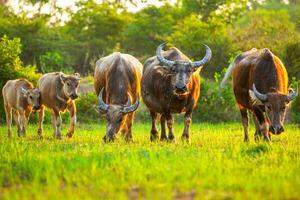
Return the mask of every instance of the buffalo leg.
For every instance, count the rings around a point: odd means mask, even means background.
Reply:
[[[158,132],[156,127],[156,123],[157,113],[156,113],[152,111],[150,111],[151,118],[152,120],[152,124],[150,138],[151,141],[154,141],[158,139]]]
[[[265,118],[264,114],[257,108],[254,108],[254,113],[259,123],[259,130],[263,137],[265,141],[266,141],[270,143],[271,142],[269,136],[269,126],[266,119]]]
[[[31,111],[30,110],[26,110],[25,113],[26,123],[26,127],[28,124]]]
[[[15,122],[17,126],[17,133],[20,138],[21,134],[22,129],[20,123],[20,117],[19,112],[15,110],[14,112],[13,110],[13,117]]]
[[[189,130],[192,119],[191,118],[191,113],[186,113],[184,119],[184,130],[182,136],[182,140],[188,140],[189,138]]]
[[[19,109],[20,118],[20,122],[21,132],[23,136],[26,136],[26,121],[25,110],[21,109],[20,111]]]
[[[132,141],[132,129],[131,131],[134,115],[134,113],[129,113],[128,115],[127,113],[126,121],[126,125],[125,140],[128,141]]]
[[[70,116],[70,125],[69,129],[67,133],[67,137],[71,138],[73,136],[75,128],[76,122],[76,107],[74,101],[72,101],[68,106],[68,108],[67,108],[69,112]]]
[[[54,130],[54,137],[58,139],[62,139],[61,130],[61,119],[60,115],[58,111],[54,111],[52,117],[52,122]]]
[[[248,142],[249,141],[248,128],[249,124],[248,111],[246,108],[240,106],[240,112],[242,117],[242,121],[244,132],[244,142]]]
[[[253,114],[253,119],[255,126],[256,130],[255,131],[254,138],[256,142],[258,142],[262,136],[261,132],[260,131],[260,127],[259,122],[255,114],[254,113],[253,111],[252,116]]]
[[[8,131],[8,137],[11,137],[11,132],[12,116],[12,111],[11,107],[10,107],[7,105],[3,106],[5,107],[6,119]]]
[[[169,115],[166,115],[167,122],[168,132],[169,130],[168,136],[168,140],[172,141],[176,140],[175,139],[173,128],[173,119],[171,114],[167,114]]]
[[[161,136],[160,140],[162,141],[167,140],[166,129],[166,118],[164,114],[162,114],[161,117],[160,121],[161,123]]]
[[[37,133],[38,131],[38,136],[41,137],[43,132],[43,128],[44,114],[44,106],[42,106],[39,111],[38,114],[38,129]]]

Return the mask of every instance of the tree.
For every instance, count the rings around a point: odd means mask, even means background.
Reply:
[[[174,31],[168,39],[168,41],[176,46],[189,56],[191,59],[196,60],[202,59],[205,53],[205,49],[203,44],[207,44],[212,50],[213,55],[212,59],[206,66],[202,71],[211,78],[212,78],[216,71],[221,71],[227,64],[232,52],[231,43],[229,39],[226,35],[226,27],[224,24],[220,24],[217,20],[211,20],[207,23],[203,21],[197,15],[193,14],[185,18],[174,27]]]
[[[171,34],[173,29],[173,26],[177,23],[178,15],[177,9],[169,5],[166,5],[159,8],[154,6],[150,6],[142,10],[134,15],[132,22],[127,25],[123,32],[124,40],[122,43],[122,48],[123,46],[125,52],[129,52],[137,56],[145,58],[154,55],[156,47],[161,43],[165,41],[165,38]]]
[[[74,38],[79,42],[77,62],[77,70],[82,73],[86,73],[92,71],[92,67],[89,62],[95,59],[102,55],[110,53],[117,48],[122,40],[121,32],[126,25],[130,20],[130,15],[126,12],[118,5],[105,3],[98,4],[91,0],[86,1],[78,3],[79,9],[76,13],[71,14],[71,20],[67,24],[67,29],[72,36]]]
[[[299,33],[296,31],[294,23],[291,22],[289,15],[286,10],[276,11],[265,10],[261,9],[257,9],[257,10],[249,12],[249,13],[237,21],[229,32],[230,36],[231,37],[236,48],[240,49],[244,51],[254,48],[268,48],[281,58],[285,56],[285,50],[286,46],[293,43],[299,40]]]

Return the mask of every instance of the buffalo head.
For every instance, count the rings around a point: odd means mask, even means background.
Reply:
[[[289,103],[298,96],[298,86],[296,93],[294,90],[290,89],[289,94],[285,95],[277,92],[276,91],[265,94],[258,92],[255,86],[255,84],[253,84],[253,90],[249,91],[250,96],[254,104],[261,105],[263,105],[265,109],[266,117],[267,117],[270,124],[270,131],[274,134],[279,134],[285,131],[283,125],[287,108]]]
[[[106,120],[107,122],[106,131],[106,135],[104,139],[107,140],[111,141],[113,140],[116,133],[118,133],[123,123],[125,123],[125,115],[129,113],[133,112],[138,108],[139,104],[139,100],[138,97],[133,105],[131,105],[131,102],[129,94],[128,96],[128,100],[126,104],[124,105],[110,104],[106,104],[103,100],[103,94],[104,88],[102,88],[98,97],[99,104],[97,108],[100,113],[105,115]]]
[[[73,75],[65,76],[64,74],[60,74],[60,78],[63,85],[63,91],[66,97],[71,98],[73,100],[79,97],[78,96],[77,90],[79,85],[80,78],[80,75],[77,73],[76,73]]]
[[[159,46],[158,47],[156,53],[157,58],[162,65],[169,71],[172,77],[172,83],[174,90],[175,93],[179,95],[185,94],[187,91],[187,84],[189,83],[191,75],[201,66],[202,66],[210,60],[212,55],[211,49],[206,45],[205,44],[206,52],[206,53],[203,59],[199,61],[193,62],[188,61],[184,60],[169,60],[165,58],[162,54],[162,50],[165,45],[165,43],[164,43]]]
[[[26,89],[23,87],[21,87],[21,91],[23,95],[27,100],[27,103],[32,106],[32,107],[34,111],[40,109],[40,92],[39,90],[35,88],[31,89]]]

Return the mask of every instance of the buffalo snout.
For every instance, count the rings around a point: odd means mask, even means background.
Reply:
[[[74,100],[78,98],[78,95],[77,94],[73,94],[70,96],[72,100]]]
[[[175,87],[177,93],[183,93],[187,91],[187,88],[185,84],[181,82],[180,82],[176,84]]]
[[[278,135],[282,133],[283,131],[284,133],[284,127],[281,125],[271,125],[270,128],[270,130],[273,134]]]

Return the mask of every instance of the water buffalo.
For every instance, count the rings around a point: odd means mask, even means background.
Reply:
[[[44,115],[44,108],[47,107],[52,110],[52,122],[54,130],[54,137],[60,139],[62,138],[61,131],[61,121],[60,112],[64,112],[67,108],[70,114],[70,127],[67,134],[68,137],[72,137],[74,130],[76,122],[76,112],[75,99],[78,98],[77,89],[79,85],[80,80],[80,76],[77,72],[73,75],[66,75],[60,72],[51,73],[45,74],[40,78],[38,82],[38,86],[37,86],[41,93],[41,108],[39,112],[39,116],[38,135],[41,136],[43,131],[42,126]]]
[[[165,44],[161,44],[157,49],[156,56],[147,59],[144,65],[143,74],[141,83],[142,87],[142,96],[144,101],[150,112],[152,119],[152,128],[150,137],[151,141],[158,139],[158,134],[155,123],[158,114],[161,114],[160,123],[161,121],[161,140],[173,140],[175,139],[172,126],[173,124],[172,113],[180,113],[185,112],[184,130],[182,135],[182,139],[189,140],[189,129],[191,122],[192,113],[197,103],[200,93],[200,76],[199,74],[203,65],[208,62],[211,58],[212,53],[209,47],[205,45],[206,49],[206,53],[203,59],[199,61],[193,62],[175,47],[172,48],[167,51],[161,52]],[[168,138],[166,137],[165,124],[166,120],[169,131]]]
[[[257,141],[262,135],[265,141],[271,142],[270,133],[279,134],[285,131],[283,125],[287,108],[289,104],[298,94],[298,88],[296,92],[292,89],[288,90],[288,75],[285,67],[279,58],[272,53],[269,49],[266,48],[261,50],[253,49],[238,55],[228,69],[220,86],[223,87],[230,75],[232,74],[233,78],[233,88],[236,100],[241,113],[244,130],[244,141],[249,141],[248,132],[248,110],[253,111],[253,118],[256,126],[255,139]]]
[[[113,141],[116,133],[120,131],[124,135],[126,140],[132,140],[132,135],[131,128],[134,115],[134,111],[138,108],[140,93],[140,82],[142,71],[142,64],[137,59],[130,55],[117,52],[106,57],[102,58],[96,62],[96,68],[94,74],[94,86],[97,97],[98,95],[99,103],[98,110],[105,116],[107,123],[106,130],[106,134],[103,139],[105,141]],[[135,102],[132,106],[131,102]]]
[[[8,135],[10,138],[11,134],[12,112],[13,110],[14,118],[17,124],[17,128],[18,136],[26,135],[26,126],[29,119],[29,116],[32,111],[37,111],[40,107],[40,93],[38,89],[34,88],[32,84],[28,81],[24,79],[19,79],[15,80],[9,80],[4,86],[2,90],[3,97],[4,101],[4,105],[8,130]]]

